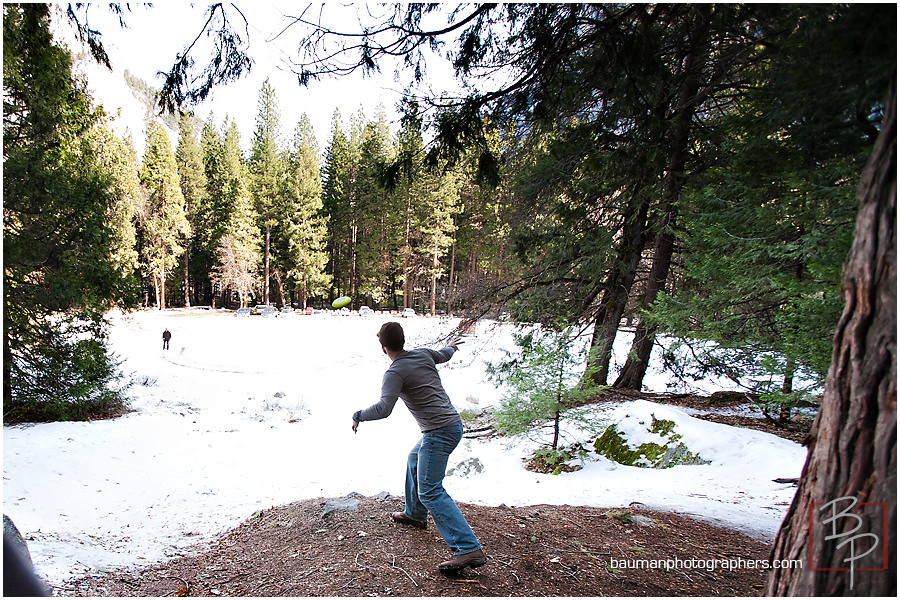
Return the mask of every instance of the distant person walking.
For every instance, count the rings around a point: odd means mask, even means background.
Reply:
[[[427,528],[427,517],[430,512],[438,530],[454,555],[452,559],[439,564],[439,570],[446,574],[453,574],[468,566],[475,567],[485,564],[487,560],[480,543],[456,504],[443,487],[443,481],[450,455],[462,439],[463,427],[461,419],[443,387],[436,365],[449,361],[462,341],[457,339],[439,351],[423,348],[404,351],[405,337],[400,323],[388,322],[381,327],[378,336],[383,352],[393,361],[384,375],[380,401],[368,408],[354,413],[352,428],[355,434],[360,422],[382,419],[390,415],[398,398],[402,398],[423,433],[423,437],[413,448],[408,457],[405,487],[405,511],[391,514],[393,521],[423,529]]]
[[[169,330],[165,329],[162,335],[163,341],[163,349],[165,350],[169,349],[169,343],[171,338],[171,334]]]

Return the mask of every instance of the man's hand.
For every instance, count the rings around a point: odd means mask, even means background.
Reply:
[[[457,339],[447,344],[455,350],[453,351],[457,351],[459,345],[464,343],[464,339],[458,338]]]
[[[355,435],[356,431],[357,433],[357,428],[359,424],[359,422],[355,421],[353,421],[352,429]]]

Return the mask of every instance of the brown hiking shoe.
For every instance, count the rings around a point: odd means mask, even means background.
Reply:
[[[394,521],[399,523],[411,525],[418,528],[423,529],[427,529],[427,523],[423,521],[419,521],[411,518],[404,512],[395,512],[390,514]]]
[[[455,573],[466,567],[476,567],[484,565],[488,560],[482,549],[464,554],[454,556],[451,560],[443,562],[439,566],[440,573],[450,574]]]

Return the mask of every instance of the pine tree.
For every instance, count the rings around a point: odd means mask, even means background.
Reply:
[[[182,113],[179,122],[179,139],[176,151],[176,159],[181,189],[185,199],[185,212],[193,234],[184,243],[185,250],[183,257],[184,271],[183,286],[185,293],[185,306],[191,306],[191,291],[193,290],[196,298],[197,288],[192,283],[191,269],[194,249],[199,245],[196,234],[205,225],[200,218],[204,207],[208,202],[208,197],[201,153],[194,129],[194,118],[192,114]]]
[[[473,301],[484,296],[484,290],[490,288],[497,289],[497,283],[508,273],[513,272],[515,256],[509,253],[511,225],[507,218],[513,199],[511,182],[517,172],[508,166],[501,171],[501,180],[496,187],[484,187],[471,177],[464,177],[460,184],[458,213],[453,216],[454,224],[450,252],[447,299],[447,311],[449,315],[458,307],[468,311],[476,311],[482,302]],[[466,155],[467,164],[459,168],[464,174],[478,171],[474,164],[478,157],[476,152]],[[499,136],[492,136],[490,142],[494,153],[502,155]]]
[[[327,272],[332,278],[331,298],[343,295],[349,291],[349,281],[348,277],[350,260],[348,249],[350,245],[351,222],[350,215],[351,151],[349,142],[342,128],[340,113],[336,110],[333,116],[331,138],[326,151],[323,173],[323,209],[327,219],[328,235],[327,248],[329,259]]]
[[[4,422],[109,417],[125,407],[117,364],[106,343],[107,325],[101,315],[112,304],[131,306],[136,293],[126,274],[129,253],[127,173],[110,171],[115,162],[121,167],[127,160],[101,145],[104,134],[86,91],[71,75],[71,54],[53,43],[47,4],[4,4],[3,9],[4,95],[3,160],[4,362]]]
[[[323,214],[322,192],[317,145],[311,123],[304,112],[296,128],[292,152],[289,157],[286,181],[288,203],[293,206],[293,212],[287,226],[289,277],[294,283],[294,288],[298,295],[297,302],[304,309],[311,296],[327,294],[330,280],[325,271],[328,259],[325,247],[327,230]]]
[[[395,236],[396,209],[395,196],[381,184],[381,167],[392,158],[394,152],[386,115],[380,109],[374,120],[367,122],[361,133],[354,186],[355,190],[352,208],[352,225],[356,232],[352,265],[354,298],[357,306],[367,304],[381,305],[386,298],[386,282],[390,280],[393,251],[390,239]]]
[[[438,279],[446,274],[444,266],[444,258],[452,243],[455,224],[453,217],[458,209],[460,181],[460,173],[449,172],[444,174],[423,173],[411,189],[412,204],[415,209],[415,228],[419,236],[415,249],[417,269],[428,283],[429,292],[427,309],[433,317],[436,313],[437,289]]]
[[[894,59],[888,37],[894,28],[880,19],[871,7],[804,7],[806,18],[798,22],[789,12],[784,17],[792,29],[742,98],[718,124],[723,133],[717,161],[684,202],[683,272],[679,274],[679,293],[671,299],[660,298],[655,321],[678,336],[714,342],[715,346],[680,359],[680,365],[696,377],[705,377],[712,371],[738,379],[751,374],[758,382],[756,391],[784,407],[778,417],[784,419],[802,391],[794,384],[800,373],[817,388],[823,381],[831,361],[833,334],[841,312],[840,283],[842,266],[849,248],[857,209],[853,183],[868,154],[883,100],[879,97]],[[800,93],[806,98],[803,102],[784,101]],[[874,33],[875,22],[885,30]]]
[[[198,267],[205,267],[205,273],[210,279],[217,266],[220,241],[229,229],[241,194],[247,189],[247,175],[240,148],[240,135],[235,122],[226,120],[223,124],[221,134],[215,129],[213,116],[211,114],[201,133],[201,146],[209,200],[204,204],[197,221],[204,224],[203,229],[194,235],[200,237],[203,261]],[[210,293],[221,297],[221,306],[228,306],[232,300],[225,288],[217,287],[211,279]]]
[[[402,282],[402,308],[409,308],[414,306],[413,292],[416,279],[415,250],[417,234],[416,227],[416,215],[413,189],[421,175],[421,170],[423,165],[422,154],[424,147],[421,128],[422,124],[420,116],[413,108],[404,114],[398,141],[398,153],[405,160],[404,168],[406,175],[405,181],[397,188],[398,198],[398,212],[401,218],[397,228],[401,238],[397,241],[399,265],[399,275]]]
[[[195,287],[199,296],[205,304],[215,304],[217,297],[210,275],[216,263],[216,253],[219,241],[224,233],[231,215],[232,209],[226,190],[224,170],[224,136],[217,131],[211,114],[201,130],[199,143],[202,163],[202,170],[206,193],[202,202],[197,203],[189,217],[192,227],[192,269]]]
[[[517,434],[529,431],[537,425],[549,421],[552,428],[552,437],[549,446],[552,451],[559,450],[560,432],[560,422],[574,415],[569,411],[582,401],[597,393],[600,388],[594,385],[590,377],[583,377],[588,351],[587,345],[578,338],[579,329],[569,326],[553,329],[534,326],[524,331],[515,333],[514,338],[519,350],[505,361],[490,369],[491,378],[507,387],[500,406],[495,412],[499,430],[506,434]]]
[[[185,251],[181,241],[190,233],[190,226],[185,215],[184,197],[181,190],[174,153],[168,135],[162,126],[154,121],[148,125],[146,149],[141,170],[141,181],[147,196],[141,221],[145,239],[144,258],[148,274],[152,279],[156,294],[157,309],[166,308],[165,288],[167,276],[176,265],[180,256]]]
[[[256,130],[252,143],[252,150],[250,159],[251,189],[255,209],[264,238],[263,263],[263,302],[268,304],[270,300],[270,276],[272,257],[272,233],[285,216],[285,202],[282,193],[283,187],[284,167],[280,155],[280,119],[275,92],[267,78],[263,83],[260,91]],[[281,295],[280,288],[277,293]]]
[[[109,258],[130,292],[131,299],[125,305],[136,303],[136,293],[139,285],[138,276],[139,258],[137,250],[137,239],[136,224],[139,211],[143,201],[138,173],[139,167],[134,149],[115,135],[105,124],[101,123],[91,132],[91,139],[103,168],[109,173],[111,180],[110,191],[111,195],[110,204],[107,210],[107,225],[112,233],[109,250]]]

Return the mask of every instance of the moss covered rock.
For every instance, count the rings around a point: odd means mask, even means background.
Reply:
[[[682,464],[709,464],[699,454],[692,452],[682,440],[682,436],[677,433],[675,421],[660,419],[651,413],[648,418],[644,415],[627,414],[616,423],[609,425],[594,444],[596,452],[620,464],[631,466],[663,469]]]

